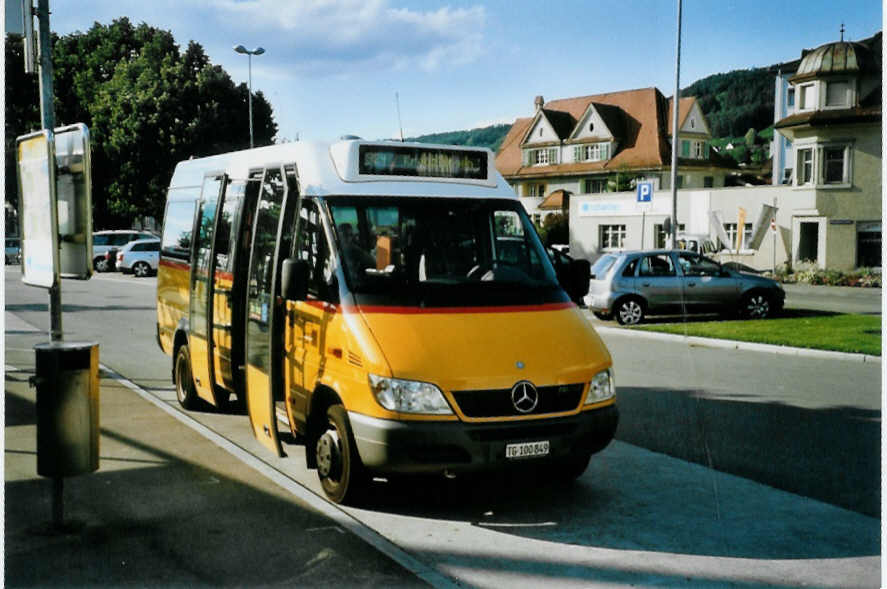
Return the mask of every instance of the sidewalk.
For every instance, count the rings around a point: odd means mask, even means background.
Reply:
[[[100,468],[96,473],[64,479],[65,532],[52,530],[52,482],[36,474],[35,390],[27,385],[34,368],[33,344],[48,339],[46,334],[7,324],[5,399],[5,586],[248,586],[269,585],[341,587],[370,586],[425,586],[421,580],[372,547],[252,469],[113,379],[100,379]]]

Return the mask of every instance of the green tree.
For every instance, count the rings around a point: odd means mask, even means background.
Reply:
[[[200,157],[249,147],[248,94],[246,84],[235,85],[224,69],[211,63],[200,45],[192,41],[182,53],[170,32],[142,24],[135,26],[123,17],[107,25],[96,23],[87,31],[54,38],[53,51],[56,124],[87,123],[92,141],[94,227],[99,228],[129,227],[135,217],[147,215],[160,219],[169,180],[176,162],[193,156]],[[21,38],[8,35],[6,47],[7,95],[7,171],[11,154],[14,169],[14,153],[9,150],[9,140],[39,125],[38,96],[33,78],[22,73]],[[257,146],[272,144],[277,131],[270,105],[260,91],[253,96],[254,139]],[[27,91],[11,86],[11,81]]]
[[[569,244],[569,220],[568,215],[561,213],[553,213],[544,217],[540,233],[544,245],[548,246],[554,244]]]
[[[631,190],[631,183],[634,178],[634,174],[630,173],[626,165],[622,165],[616,173],[609,176],[607,182],[607,192],[621,192]]]

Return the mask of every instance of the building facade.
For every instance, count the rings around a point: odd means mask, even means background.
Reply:
[[[541,96],[535,97],[533,117],[517,119],[503,141],[496,158],[496,166],[521,198],[527,211],[537,222],[553,210],[565,209],[571,197],[581,195],[598,195],[632,189],[639,181],[650,182],[657,189],[670,189],[672,101],[655,88],[628,91],[556,100],[546,103]],[[679,165],[678,186],[684,188],[711,188],[723,185],[733,166],[731,161],[720,157],[710,147],[711,134],[707,120],[694,97],[679,100]]]
[[[882,202],[881,167],[882,152],[881,95],[882,78],[881,33],[863,42],[840,41],[826,44],[804,54],[796,72],[788,78],[788,92],[793,94],[793,106],[786,115],[775,123],[775,130],[789,143],[787,159],[794,165],[783,173],[793,191],[812,192],[814,201],[809,209],[795,211],[792,228],[794,260],[810,260],[821,267],[844,269],[861,266],[880,267]]]
[[[718,167],[704,146],[691,142],[686,149],[701,159],[687,158],[683,141],[707,141],[707,126],[687,128],[693,103],[680,99],[680,144],[678,177],[686,178],[677,192],[677,216],[680,234],[710,240],[722,249],[718,256],[761,269],[806,263],[816,267],[840,270],[881,266],[882,187],[881,182],[881,33],[864,43],[833,42],[807,52],[776,76],[777,100],[775,127],[773,186],[725,187],[723,179],[730,169]],[[597,170],[577,169],[575,162],[551,164],[552,152],[546,164],[535,160],[504,161],[503,174],[523,197],[562,189],[575,191],[568,202],[571,254],[593,260],[605,252],[666,246],[665,220],[673,213],[667,165],[636,158],[637,168],[627,168],[632,179],[652,180],[654,191],[650,202],[640,203],[630,184],[605,195],[577,189],[576,177],[593,177]],[[547,105],[532,119],[518,120],[509,135],[517,150],[535,149],[531,136]],[[664,123],[659,126],[660,152],[646,155],[665,163],[670,144],[664,139]],[[638,135],[633,142],[616,142],[617,149],[637,148],[642,142]],[[543,185],[528,192],[527,185]],[[526,203],[529,212],[535,203]]]

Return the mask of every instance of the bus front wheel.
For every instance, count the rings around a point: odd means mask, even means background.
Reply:
[[[318,475],[325,494],[333,503],[353,503],[361,492],[364,480],[363,468],[358,455],[346,411],[342,405],[332,405],[327,411],[327,428],[317,440],[315,449]]]
[[[183,345],[179,347],[176,355],[175,374],[175,385],[177,398],[181,406],[186,409],[194,409],[199,401],[193,381],[190,358],[190,354],[187,345]]]

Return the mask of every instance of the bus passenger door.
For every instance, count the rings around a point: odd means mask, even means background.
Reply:
[[[331,293],[332,268],[329,249],[317,205],[312,202],[302,202],[295,253],[296,258],[309,263],[308,301],[287,301],[286,346],[286,372],[287,409],[291,423],[305,424],[307,420],[307,407],[308,399],[323,369],[327,344],[327,328],[331,314],[336,312],[333,304],[337,299],[337,293]]]
[[[237,233],[238,225],[236,221],[242,210],[245,187],[244,181],[228,184],[220,211],[215,236],[213,286],[212,358],[216,385],[230,391],[235,391],[235,365],[238,364],[232,353],[234,339],[237,334],[234,311],[236,294],[235,275],[235,249],[238,244]]]
[[[192,374],[198,396],[210,403],[215,404],[213,389],[214,378],[211,357],[212,351],[209,342],[209,323],[208,318],[212,316],[212,281],[210,277],[213,268],[212,251],[217,205],[225,179],[222,175],[205,177],[199,207],[193,256],[190,288],[189,339]]]
[[[283,308],[279,295],[279,267],[289,252],[293,227],[292,203],[287,202],[288,184],[282,168],[274,167],[265,170],[256,211],[247,287],[246,360],[246,393],[248,414],[256,439],[277,455],[283,455],[277,431],[275,401],[283,398],[282,358],[283,350]],[[297,191],[293,191],[293,201],[297,200]]]

